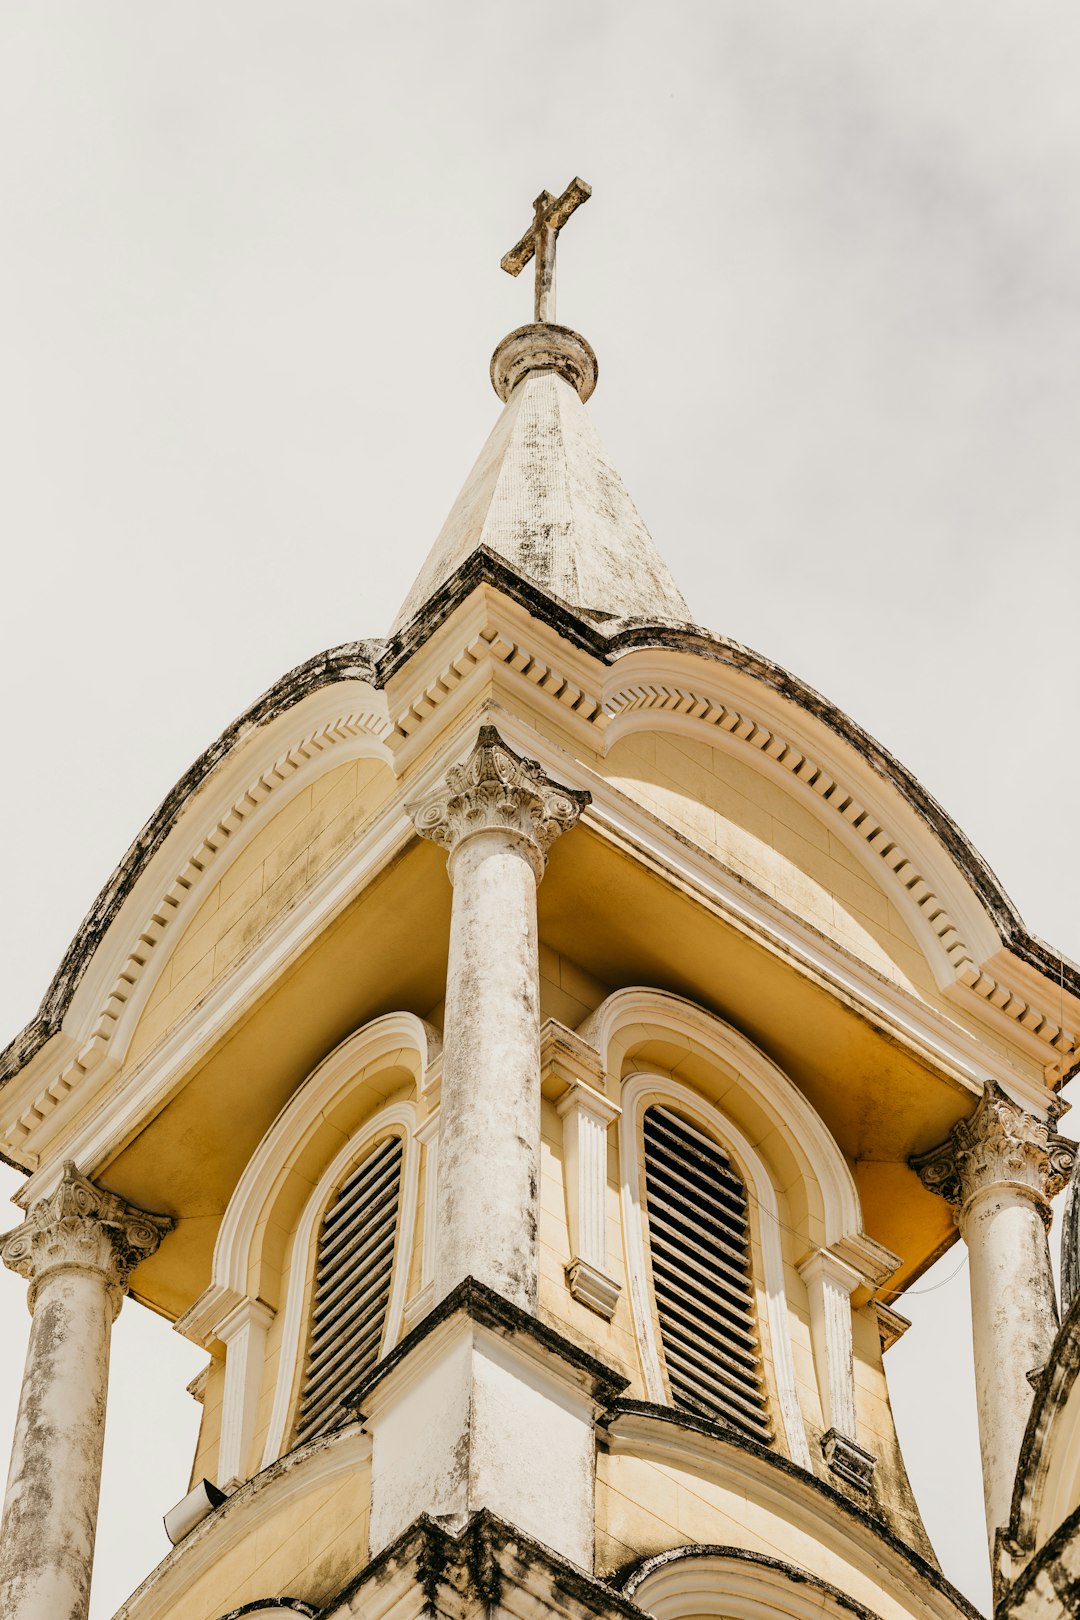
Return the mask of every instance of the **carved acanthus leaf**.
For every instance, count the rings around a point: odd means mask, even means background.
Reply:
[[[73,1161],[64,1164],[61,1181],[54,1193],[36,1203],[21,1226],[0,1237],[0,1260],[29,1281],[31,1310],[37,1290],[45,1277],[60,1268],[99,1271],[113,1293],[116,1310],[130,1275],[139,1262],[153,1254],[174,1223],[171,1217],[149,1213],[102,1189],[78,1171]]]
[[[1023,1188],[1035,1199],[1049,1222],[1049,1201],[1066,1185],[1076,1153],[1076,1144],[1061,1136],[1047,1123],[1018,1106],[995,1082],[988,1082],[978,1106],[969,1117],[958,1122],[943,1143],[910,1161],[925,1186],[961,1210],[976,1193],[1001,1184]]]
[[[502,830],[515,832],[528,843],[540,870],[552,842],[576,823],[591,797],[587,791],[568,788],[547,777],[539,763],[515,754],[492,725],[480,728],[477,744],[466,762],[448,769],[444,783],[420,801],[407,806],[417,832],[452,853],[464,838],[479,831]]]

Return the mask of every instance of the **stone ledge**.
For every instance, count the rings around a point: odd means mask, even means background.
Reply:
[[[472,1278],[465,1278],[374,1367],[368,1375],[341,1403],[356,1417],[366,1398],[445,1322],[458,1315],[509,1338],[524,1337],[590,1380],[590,1392],[601,1406],[610,1407],[628,1386],[629,1380],[523,1309]]]
[[[372,1620],[392,1611],[396,1615],[410,1612],[404,1596],[411,1586],[415,1591],[415,1613],[461,1616],[490,1613],[497,1607],[514,1613],[508,1590],[515,1589],[525,1595],[529,1611],[535,1613],[538,1599],[545,1614],[582,1620],[598,1615],[617,1620],[642,1620],[643,1611],[629,1599],[486,1510],[478,1511],[457,1535],[424,1514],[372,1560],[321,1613],[321,1620],[337,1620],[360,1612]]]

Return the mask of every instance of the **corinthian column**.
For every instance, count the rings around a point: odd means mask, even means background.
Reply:
[[[135,1208],[98,1187],[67,1162],[57,1191],[34,1205],[22,1226],[0,1238],[2,1262],[28,1279],[32,1324],[20,1396],[0,1537],[0,1617],[9,1620],[84,1620],[88,1607],[99,1494],[111,1328],[133,1267],[156,1250],[173,1221]]]
[[[1045,1365],[1057,1327],[1057,1311],[1047,1238],[1051,1219],[1050,1200],[1065,1185],[1076,1147],[1019,1106],[991,1081],[973,1115],[957,1124],[942,1145],[910,1161],[926,1187],[949,1201],[968,1249],[976,1387],[987,1527],[992,1557],[997,1529],[1007,1524],[1021,1444],[1033,1396],[1027,1374]]]
[[[409,809],[417,832],[449,850],[448,869],[454,887],[448,967],[440,1121],[435,1299],[442,1299],[468,1275],[529,1310],[535,1310],[537,1294],[540,1119],[540,1041],[536,892],[552,842],[576,823],[589,796],[551,781],[536,762],[516,756],[492,726],[483,726],[469,760],[450,769],[442,786]]]

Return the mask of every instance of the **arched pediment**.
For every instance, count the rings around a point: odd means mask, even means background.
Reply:
[[[706,1614],[720,1620],[771,1620],[778,1615],[830,1613],[838,1620],[864,1615],[943,1620],[980,1620],[975,1610],[940,1571],[928,1546],[922,1552],[876,1515],[871,1515],[830,1484],[793,1465],[788,1459],[695,1415],[624,1400],[607,1426],[609,1445],[600,1462],[601,1475],[612,1487],[605,1531],[618,1544],[636,1546],[643,1556],[621,1572],[620,1588],[637,1605],[660,1620],[687,1620]],[[646,1522],[641,1507],[648,1501],[654,1468],[662,1471],[667,1511]],[[712,1536],[737,1531],[746,1537],[742,1547]],[[728,1593],[747,1605],[731,1611],[721,1606]],[[802,1596],[813,1598],[816,1608],[788,1607]],[[694,1565],[697,1558],[721,1560],[716,1564]]]
[[[54,981],[37,1019],[0,1060],[12,1074],[51,1040],[40,1091],[8,1133],[7,1146],[13,1151],[92,1074],[98,1086],[147,1048],[228,970],[227,951],[240,950],[294,898],[299,883],[311,883],[349,841],[348,812],[356,820],[389,795],[395,781],[382,738],[387,727],[378,693],[357,684],[352,693],[333,687],[302,692],[262,721],[238,722],[188,774],[140,835],[98,900]],[[352,784],[342,780],[352,770],[363,775]],[[297,850],[291,865],[282,862],[294,844]],[[305,825],[310,837],[300,849]]]

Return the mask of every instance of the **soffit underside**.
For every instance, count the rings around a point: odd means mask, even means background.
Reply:
[[[650,985],[696,1001],[738,1028],[790,1075],[824,1119],[863,1182],[868,1169],[866,1230],[906,1261],[897,1282],[909,1280],[954,1234],[948,1207],[925,1191],[905,1162],[910,1154],[935,1144],[972,1104],[961,1083],[933,1070],[822,983],[817,982],[592,828],[583,826],[555,846],[539,896],[540,940],[603,989]],[[180,1222],[169,1243],[139,1269],[139,1296],[172,1318],[187,1308],[207,1284],[216,1231],[241,1171],[284,1102],[328,1052],[357,1027],[384,1013],[402,1009],[428,1016],[444,997],[451,893],[441,850],[417,841],[353,902],[175,1089],[170,1099],[122,1150],[93,1169],[107,1185],[137,1204],[173,1213]],[[874,1197],[883,1171],[888,1177],[887,1196]]]

